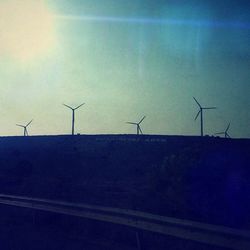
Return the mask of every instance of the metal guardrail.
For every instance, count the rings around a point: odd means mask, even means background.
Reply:
[[[153,232],[176,237],[197,242],[230,249],[242,250],[246,250],[250,249],[250,231],[231,228],[223,226],[202,223],[189,220],[185,220],[169,217],[156,215],[138,211],[100,206],[59,201],[30,197],[0,194],[0,204],[27,208],[51,212],[80,217],[117,224],[123,225],[139,229]]]

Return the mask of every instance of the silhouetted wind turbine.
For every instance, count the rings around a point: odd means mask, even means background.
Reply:
[[[201,124],[201,136],[203,136],[203,110],[214,109],[216,109],[216,107],[202,107],[198,101],[197,101],[195,97],[193,97],[193,98],[199,107],[200,110],[198,112],[195,118],[195,120],[197,119],[200,114]]]
[[[142,122],[146,117],[145,115],[138,123],[132,122],[125,122],[129,124],[136,125],[137,127],[137,135],[142,134],[143,134],[141,129],[140,125]]]
[[[230,123],[229,123],[225,131],[223,132],[215,133],[215,135],[224,134],[224,137],[227,138],[231,138],[228,133],[228,131],[230,127]]]
[[[81,106],[85,104],[86,103],[83,103],[78,106],[74,108],[71,107],[71,106],[64,104],[62,104],[72,110],[72,135],[74,135],[74,130],[75,116],[75,110],[76,110],[81,107]]]
[[[26,125],[15,124],[18,126],[24,128],[24,136],[28,136],[28,133],[27,128],[31,123],[33,120],[32,120]]]

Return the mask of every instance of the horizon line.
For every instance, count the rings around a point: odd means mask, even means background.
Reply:
[[[81,133],[73,135],[71,134],[57,134],[35,135],[24,136],[22,135],[0,135],[0,138],[7,137],[26,137],[24,138],[33,137],[40,137],[45,136],[43,137],[56,136],[66,136],[70,137],[89,136],[132,136],[137,138],[144,137],[152,136],[169,137],[193,137],[208,138],[223,139],[228,140],[228,138],[224,138],[223,136],[207,135],[202,136],[193,134],[194,135],[182,134],[143,134],[139,135],[135,134],[125,134],[127,133],[121,134],[79,134]],[[250,137],[234,137],[229,139],[230,140],[234,140],[243,139],[250,140]]]

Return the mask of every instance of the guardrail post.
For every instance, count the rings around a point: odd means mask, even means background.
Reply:
[[[34,226],[35,224],[35,209],[33,207],[33,201],[32,204],[32,222]]]
[[[136,234],[137,248],[139,250],[141,250],[141,246],[139,237],[139,233],[137,231]]]

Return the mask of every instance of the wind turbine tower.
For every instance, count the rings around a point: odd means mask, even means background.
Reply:
[[[201,136],[203,136],[203,110],[216,109],[216,107],[202,107],[195,97],[193,97],[193,98],[199,107],[199,110],[195,118],[195,120],[197,119],[200,114],[201,131]]]
[[[75,110],[76,110],[81,107],[81,106],[85,104],[86,103],[83,103],[78,106],[74,108],[68,105],[64,104],[63,105],[72,110],[72,135],[74,135],[74,131],[75,121]]]
[[[146,117],[145,115],[138,123],[132,122],[126,122],[126,123],[134,125],[136,125],[137,131],[137,135],[142,134],[143,134],[141,129],[140,125],[142,122]]]
[[[27,136],[28,136],[28,132],[27,128],[31,123],[33,120],[30,121],[30,122],[25,125],[15,124],[18,126],[24,128],[24,134],[22,135]]]

